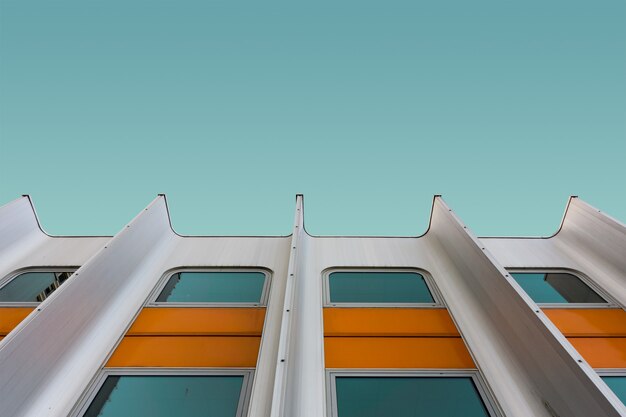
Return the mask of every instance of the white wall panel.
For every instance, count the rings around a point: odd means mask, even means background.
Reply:
[[[531,300],[507,274],[503,267],[569,268],[580,270],[624,303],[626,298],[626,227],[575,198],[571,200],[561,231],[552,238],[475,238],[438,197],[434,201],[429,231],[421,237],[314,237],[305,232],[303,198],[297,196],[293,235],[282,237],[224,237],[180,236],[172,230],[165,198],[160,196],[115,237],[50,237],[41,230],[29,199],[22,198],[0,207],[0,277],[18,269],[35,266],[83,266],[0,344],[0,416],[66,416],[122,337],[158,282],[168,270],[183,267],[262,267],[273,271],[265,324],[247,417],[326,417],[326,389],[323,346],[322,273],[333,267],[371,267],[420,268],[429,272],[443,296],[464,339],[506,417],[546,416],[573,417],[626,416],[626,409]]]

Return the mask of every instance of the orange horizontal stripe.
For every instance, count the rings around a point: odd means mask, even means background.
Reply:
[[[595,338],[568,338],[569,342],[574,346],[585,360],[594,368],[626,368],[626,338]]]
[[[211,336],[197,337],[175,336],[135,336],[124,338],[106,365],[108,367],[256,367],[261,337],[231,337]]]
[[[0,335],[7,335],[11,331],[33,311],[35,307],[0,307]]]
[[[574,337],[591,337],[614,336],[626,336],[626,311],[619,309],[543,309],[544,312],[564,335]]]
[[[265,308],[207,308],[185,307],[181,308],[159,307],[155,308],[144,308],[128,331],[127,335],[255,335],[261,335],[265,316]]]
[[[324,339],[325,351],[325,367],[330,368],[474,368],[475,366],[461,338],[440,338],[430,337],[426,338],[344,337],[328,337]]]
[[[459,336],[459,332],[446,309],[394,308],[324,308],[323,312],[324,322],[324,336]]]

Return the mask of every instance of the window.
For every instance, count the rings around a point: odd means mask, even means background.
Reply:
[[[423,274],[412,270],[336,270],[325,274],[325,286],[326,304],[331,306],[342,305],[373,305],[380,306],[391,305],[395,306],[400,305],[434,305],[438,304],[430,288],[426,278]]]
[[[267,289],[268,273],[257,270],[179,270],[169,275],[162,286],[158,288],[158,294],[155,299],[156,304],[165,305],[216,304],[231,305],[235,304],[248,305],[260,305],[265,303]]]
[[[383,416],[404,417],[487,417],[495,415],[493,409],[484,398],[484,390],[479,382],[477,373],[473,371],[459,372],[362,372],[331,372],[331,417],[379,417]]]
[[[530,297],[538,304],[570,304],[574,303],[589,304],[607,304],[607,301],[582,280],[578,277],[570,273],[557,271],[553,272],[546,271],[532,272],[511,272],[511,275]]]
[[[601,378],[620,400],[626,405],[626,369],[602,369],[596,371]]]
[[[139,416],[162,417],[241,417],[245,415],[252,371],[184,371],[174,374],[156,370],[106,370],[96,389],[88,399],[83,407],[78,411],[78,415],[85,417],[110,417]]]
[[[61,285],[73,274],[74,270],[40,270],[36,271],[30,271],[22,273],[8,280],[8,283],[0,288],[0,302],[38,303],[43,301]]]

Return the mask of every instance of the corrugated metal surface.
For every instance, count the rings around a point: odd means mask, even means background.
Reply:
[[[475,238],[439,197],[434,199],[429,230],[423,236],[412,238],[386,237],[313,237],[304,230],[303,198],[297,197],[293,234],[285,237],[183,237],[171,229],[165,198],[161,195],[114,237],[50,237],[41,230],[29,199],[23,197],[0,208],[0,278],[29,267],[80,266],[76,274],[49,297],[0,342],[0,416],[67,416],[108,360],[118,360],[112,355],[164,274],[179,267],[260,267],[271,271],[271,284],[260,345],[242,345],[241,349],[259,348],[248,417],[321,417],[326,415],[326,369],[324,345],[323,273],[330,268],[389,267],[427,270],[434,282],[471,358],[461,366],[475,366],[480,370],[500,412],[506,416],[626,416],[626,409],[580,354],[506,272],[505,268],[564,268],[579,271],[612,296],[622,308],[626,302],[626,227],[576,198],[571,200],[560,231],[552,238]],[[253,334],[234,336],[209,333],[184,348],[201,351],[218,338],[256,338]],[[398,331],[420,331],[421,326],[400,327]],[[127,359],[123,346],[117,358]],[[162,337],[157,335],[133,336],[129,338]],[[359,335],[347,343],[358,344]]]

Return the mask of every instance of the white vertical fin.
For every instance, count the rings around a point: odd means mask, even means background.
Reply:
[[[559,249],[565,253],[574,261],[599,285],[609,292],[622,306],[626,308],[626,225],[611,217],[578,198],[572,197],[568,205],[561,229],[553,238]]]
[[[315,274],[308,274],[306,269],[307,259],[307,250],[313,238],[307,235],[304,229],[303,196],[298,194],[297,199],[294,225],[283,314],[271,413],[271,417],[323,417],[325,412],[324,368],[323,357],[323,333],[321,321],[321,294],[322,280]]]
[[[0,207],[0,278],[14,269],[14,265],[18,264],[18,260],[26,256],[34,250],[48,238],[48,237],[41,229],[29,196],[24,196]]]
[[[72,276],[69,280],[48,298],[0,344],[0,400],[2,416],[66,417],[117,342],[162,273],[158,260],[172,248],[175,237],[170,228],[164,197],[158,197]]]
[[[460,221],[440,198],[435,199],[430,230],[425,237],[431,240],[435,256],[441,257],[438,283],[451,313],[475,359],[499,401],[507,417],[545,416],[572,417],[615,417],[626,414],[625,408],[531,299],[527,296],[484,246]]]

